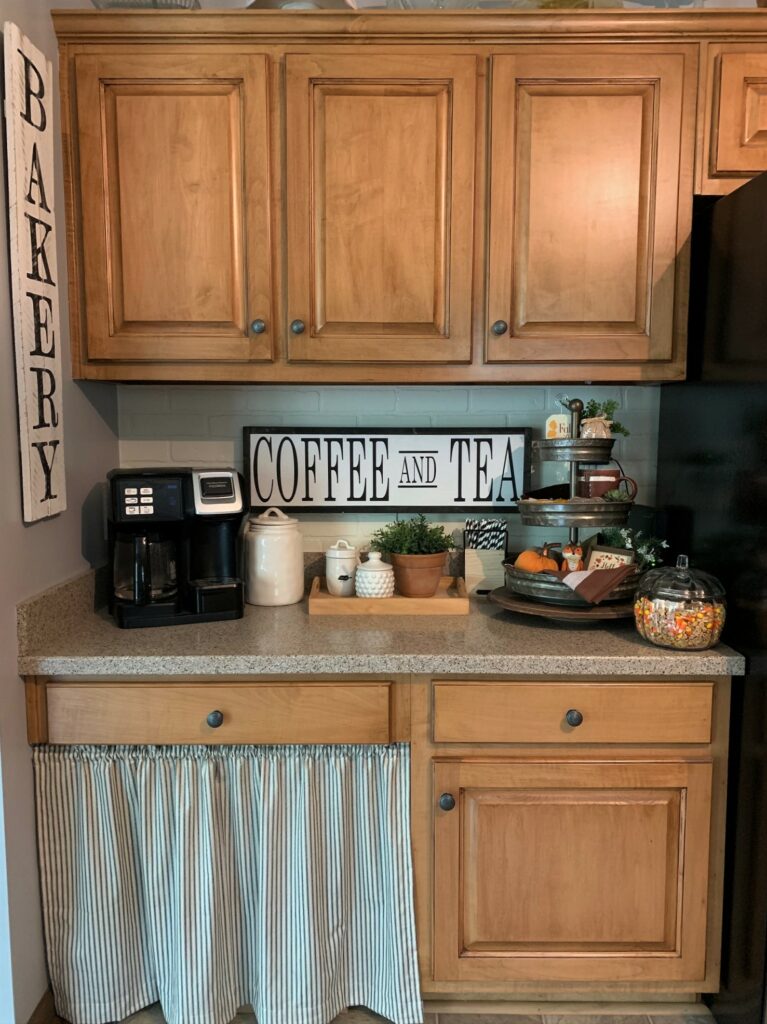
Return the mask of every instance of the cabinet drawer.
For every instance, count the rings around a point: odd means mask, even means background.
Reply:
[[[691,683],[521,683],[464,681],[460,682],[434,682],[434,742],[454,743],[709,743],[711,738],[713,684],[709,682]],[[570,709],[583,715],[581,724],[575,727],[568,724],[565,716]]]
[[[50,743],[141,744],[200,743],[209,744],[250,743],[266,744],[293,743],[389,743],[391,736],[391,683],[351,684],[287,684],[148,683],[124,684],[73,683],[50,684],[47,689],[48,738]],[[224,715],[220,727],[212,728],[206,718],[215,710]]]

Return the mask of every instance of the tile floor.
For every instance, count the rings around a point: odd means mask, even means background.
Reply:
[[[713,1018],[705,1006],[699,1005],[681,1008],[666,1005],[654,1007],[648,1006],[649,1013],[633,1013],[629,1015],[618,1015],[611,1013],[609,1007],[605,1007],[603,1012],[594,1010],[593,1006],[588,1008],[589,1012],[545,1015],[494,1013],[426,1013],[423,1024],[713,1024]],[[389,1024],[384,1019],[369,1011],[359,1008],[353,1008],[338,1016],[332,1024]],[[122,1024],[165,1024],[165,1020],[157,1004],[126,1019]],[[249,1009],[243,1008],[230,1024],[256,1024],[256,1018]],[[51,1024],[68,1024],[58,1017]]]

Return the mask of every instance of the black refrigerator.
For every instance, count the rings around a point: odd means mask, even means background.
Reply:
[[[723,639],[747,656],[748,675],[733,683],[721,992],[706,999],[719,1024],[767,1024],[767,347],[767,175],[761,175],[726,198],[696,200],[693,229],[688,381],[661,388],[658,464],[658,505],[666,510],[672,554],[688,553],[693,563],[719,577],[727,588],[728,618]]]

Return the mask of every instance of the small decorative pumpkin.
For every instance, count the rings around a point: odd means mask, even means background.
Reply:
[[[569,544],[562,549],[563,560],[566,564],[567,568],[570,572],[578,571],[584,569],[583,553],[581,545]]]
[[[515,568],[525,572],[538,573],[547,571],[552,572],[558,571],[559,567],[558,561],[550,555],[550,549],[559,544],[544,544],[542,549],[536,548],[523,551],[517,558],[514,564]]]

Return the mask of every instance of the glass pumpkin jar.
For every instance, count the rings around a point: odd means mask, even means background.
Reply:
[[[636,628],[643,638],[656,645],[682,650],[704,650],[713,646],[718,642],[725,622],[726,608],[724,588],[716,578],[704,572],[691,569],[686,555],[679,555],[675,568],[664,567],[651,570],[642,577],[635,597],[634,610]]]

